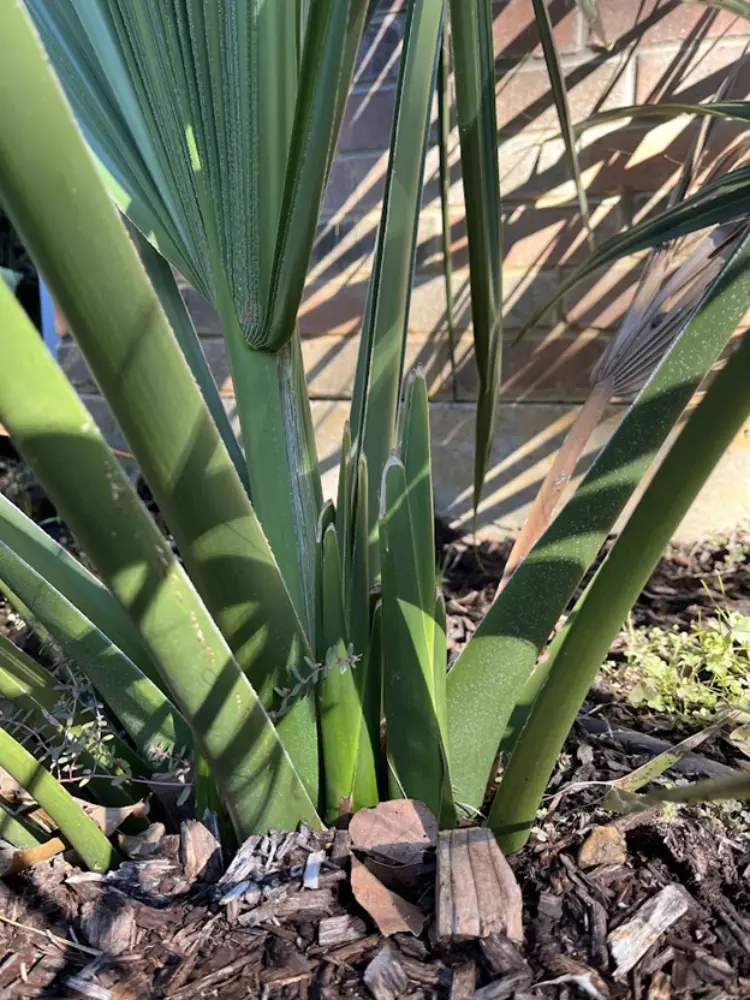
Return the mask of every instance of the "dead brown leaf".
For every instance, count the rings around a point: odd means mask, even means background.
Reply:
[[[75,800],[84,811],[108,837],[114,834],[124,821],[131,816],[144,817],[148,815],[149,805],[144,801],[121,807],[108,807],[76,798]]]
[[[383,802],[373,808],[360,810],[352,819],[349,830],[353,847],[403,865],[418,863],[427,849],[434,848],[437,842],[438,828],[435,818],[423,803],[414,800],[402,799]]]
[[[7,850],[3,850],[0,862],[0,876],[9,876],[18,874],[37,864],[47,861],[56,855],[66,850],[67,845],[59,838],[52,838],[44,843],[31,848],[13,850],[8,844]]]

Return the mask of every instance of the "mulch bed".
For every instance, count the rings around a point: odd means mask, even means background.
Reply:
[[[306,861],[325,839],[305,831],[254,839],[240,852],[246,868],[223,873],[191,870],[177,835],[166,835],[151,858],[126,862],[106,879],[83,873],[58,858],[1,884],[0,896],[0,933],[0,998],[89,997],[99,1000],[158,998],[311,998],[370,997],[446,998],[488,1000],[593,997],[616,998],[718,998],[750,996],[750,845],[745,834],[733,832],[717,819],[686,810],[671,818],[650,813],[618,821],[628,849],[624,860],[584,868],[579,848],[599,818],[594,802],[561,798],[530,847],[510,861],[523,894],[524,946],[516,947],[499,933],[480,941],[438,942],[435,937],[434,902],[435,864],[429,852],[418,874],[400,892],[422,910],[428,924],[419,937],[401,932],[389,938],[390,957],[402,971],[395,992],[370,991],[364,977],[387,943],[367,913],[353,900],[348,880],[349,853],[343,832],[333,835],[315,888],[301,887]],[[687,899],[686,912],[659,937],[631,971],[617,980],[608,937],[667,886],[677,886]],[[573,780],[619,776],[637,763],[627,753],[579,738]],[[475,988],[455,993],[467,965]]]
[[[201,824],[184,823],[179,834],[166,832],[149,856],[136,854],[106,878],[83,873],[62,856],[0,883],[0,1000],[89,997],[98,1000],[217,998],[221,1000],[361,997],[451,1000],[574,1000],[579,997],[644,1000],[750,998],[750,811],[692,807],[635,814],[615,820],[601,809],[602,783],[622,777],[685,735],[671,721],[618,702],[604,686],[594,688],[552,780],[543,815],[528,847],[509,860],[523,895],[524,943],[517,946],[498,932],[481,941],[437,941],[435,914],[435,854],[428,849],[416,871],[397,891],[422,911],[426,927],[418,934],[397,933],[387,939],[390,978],[378,979],[370,968],[387,943],[370,916],[353,898],[349,875],[351,855],[344,830],[318,836],[305,831],[251,839],[233,862],[228,851],[201,855]],[[698,614],[712,615],[713,603],[750,615],[750,538],[740,535],[731,540],[669,550],[633,611],[634,624],[688,627]],[[473,547],[445,536],[442,552],[451,652],[454,657],[481,619],[500,578],[509,547],[496,542]],[[631,970],[618,977],[609,934],[627,923],[667,886],[677,886],[687,901],[684,914],[663,930]],[[718,734],[683,759],[671,776],[707,777],[744,766],[738,751]],[[592,864],[583,847],[601,826],[616,827],[622,854]],[[311,854],[323,850],[321,872],[302,887]],[[44,496],[35,494],[31,511],[39,521],[50,515]]]

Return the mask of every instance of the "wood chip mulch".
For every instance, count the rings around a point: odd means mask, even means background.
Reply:
[[[427,925],[420,934],[397,933],[386,940],[369,914],[354,901],[349,880],[352,852],[346,831],[280,833],[249,839],[232,860],[196,820],[183,823],[181,835],[166,835],[104,878],[83,872],[59,857],[0,884],[0,1000],[89,997],[95,1000],[177,1000],[261,998],[267,1000],[358,998],[426,1000],[573,1000],[578,997],[707,1000],[750,997],[750,815],[725,818],[693,808],[633,815],[616,820],[600,810],[601,793],[591,781],[610,780],[630,771],[643,759],[624,748],[580,732],[571,740],[576,749],[529,847],[510,860],[523,900],[523,944],[516,945],[500,932],[478,940],[437,940],[435,913],[436,881],[434,851],[427,850],[420,865],[391,871],[388,884],[423,913]],[[623,975],[615,932],[645,949]],[[667,897],[680,907],[649,932],[646,916]],[[383,864],[373,869],[383,879]]]

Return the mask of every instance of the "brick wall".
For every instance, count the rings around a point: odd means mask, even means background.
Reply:
[[[496,0],[493,6],[501,187],[504,203],[504,286],[506,346],[496,445],[480,526],[487,533],[517,528],[554,451],[585,393],[591,366],[615,328],[633,292],[640,260],[624,260],[570,295],[517,348],[510,344],[529,311],[546,299],[566,272],[585,258],[587,250],[561,141],[555,138],[556,116],[529,0]],[[383,0],[365,39],[331,177],[300,316],[303,344],[327,490],[332,493],[342,425],[346,415],[380,209],[403,26],[403,1]],[[608,49],[592,39],[574,0],[549,0],[550,14],[567,81],[573,119],[577,121],[597,110],[646,101],[709,99],[729,75],[733,80],[727,96],[745,97],[750,89],[750,59],[743,54],[750,37],[750,22],[701,5],[673,0],[599,0]],[[472,358],[466,235],[456,129],[451,132],[451,234],[458,341],[456,373],[450,368],[442,272],[437,147],[428,152],[407,355],[408,365],[421,364],[427,373],[431,394],[437,509],[458,525],[469,526],[475,374]],[[660,204],[690,145],[695,126],[683,119],[649,130],[627,123],[586,135],[581,150],[583,174],[589,192],[595,236],[598,243]],[[733,524],[750,515],[750,491],[735,485],[738,470],[750,482],[750,449],[748,432],[735,444],[682,530],[684,535]],[[214,312],[189,291],[191,308],[228,408],[232,406],[232,386]],[[712,150],[720,150],[739,127],[722,123],[713,131]],[[70,352],[66,362],[85,394],[95,392]],[[716,490],[721,491],[723,524],[716,524]],[[620,413],[615,409],[598,442],[610,432]]]

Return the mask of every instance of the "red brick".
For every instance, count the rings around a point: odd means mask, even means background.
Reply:
[[[324,201],[323,212],[330,214],[344,210],[362,213],[379,205],[384,193],[385,176],[387,167],[387,154],[383,151],[352,156],[348,155],[337,155],[333,162]]]
[[[363,274],[342,282],[310,282],[306,288],[299,314],[300,330],[305,337],[329,333],[345,334],[358,331],[364,313],[369,277]],[[509,330],[517,330],[541,307],[549,302],[560,282],[555,268],[540,270],[505,270],[503,276],[504,324]],[[446,329],[446,303],[443,275],[415,279],[411,297],[409,329],[415,333],[424,334]],[[454,322],[457,332],[471,329],[470,291],[468,270],[457,270],[453,274]],[[539,325],[543,330],[557,323],[557,311],[553,309],[545,314]]]
[[[629,265],[625,263],[607,269],[581,283],[565,296],[562,308],[564,321],[570,326],[581,328],[616,331],[633,299],[641,269],[641,260],[635,260]]]
[[[581,263],[588,255],[587,244],[577,205],[539,207],[521,206],[506,209],[503,218],[503,243],[504,267],[512,269],[528,269]],[[331,280],[345,272],[352,278],[371,272],[379,217],[374,213],[360,219],[348,217],[337,223],[324,224],[313,255],[315,281]],[[416,277],[443,274],[442,222],[439,214],[433,210],[421,213],[416,250]],[[466,221],[463,209],[455,209],[450,213],[451,227],[450,240],[453,268],[458,271],[467,268],[469,263]],[[618,206],[606,204],[592,207],[591,218],[597,243],[601,243],[619,230],[621,222]]]
[[[514,347],[511,334],[504,343],[500,395],[502,399],[520,401],[561,399],[574,400],[584,399],[589,390],[591,369],[602,353],[605,342],[599,332],[588,331],[571,335],[558,331],[541,338],[529,336]],[[302,346],[311,398],[350,398],[359,347],[359,335],[304,338]],[[431,399],[449,399],[453,397],[453,383],[447,330],[438,330],[430,335],[411,334],[407,343],[405,358],[405,371],[419,367],[424,371]],[[456,399],[467,401],[477,399],[478,384],[472,333],[466,332],[458,338],[456,346]],[[222,372],[214,369],[220,380]]]
[[[314,280],[329,280],[347,272],[351,277],[360,271],[369,272],[372,267],[380,217],[379,213],[372,213],[361,218],[349,216],[337,222],[330,220],[321,224],[311,260],[310,272],[314,270]],[[442,225],[440,215],[435,211],[421,212],[418,229],[416,255],[416,275],[442,273]],[[463,216],[462,212],[453,214],[456,220]]]
[[[636,42],[640,45],[665,42],[679,42],[723,35],[741,35],[750,33],[748,21],[727,12],[711,9],[697,3],[684,3],[680,0],[599,0],[599,6],[606,37],[609,44],[624,44]]]
[[[303,335],[313,336],[330,333],[348,334],[359,329],[364,311],[369,278],[362,276],[343,282],[308,282],[299,314],[300,329]],[[505,269],[503,275],[504,326],[510,330],[519,330],[535,312],[549,301],[560,283],[556,268],[539,271]],[[424,334],[445,327],[445,289],[441,276],[415,281],[410,313],[410,329]],[[220,335],[221,327],[214,307],[193,289],[185,288],[183,293],[197,331],[203,336]],[[460,332],[470,328],[471,322],[468,272],[456,270],[453,276],[454,316],[456,330]],[[557,311],[553,308],[541,319],[540,328],[552,327],[557,320]]]
[[[500,186],[504,199],[510,196],[515,200],[526,199],[532,200],[541,195],[547,196],[565,188],[567,197],[575,198],[569,165],[562,140],[552,139],[541,142],[537,136],[526,136],[522,134],[499,144]]]
[[[677,133],[656,132],[640,127],[626,126],[598,139],[581,151],[581,161],[589,194],[596,197],[628,192],[648,192],[657,191],[675,181],[692,146],[699,127],[698,122],[688,122]],[[706,149],[706,164],[725,149],[730,140],[747,127],[739,122],[717,121],[710,134]]]
[[[395,103],[395,88],[389,85],[363,91],[358,90],[351,94],[348,101],[340,133],[338,150],[343,152],[388,149],[390,142],[392,121]]]
[[[360,328],[363,313],[367,287],[367,279],[362,279],[339,284],[332,283],[310,284],[306,289],[299,315],[300,330],[305,335],[316,335],[326,333],[337,333],[342,334],[354,332]]]
[[[496,0],[493,4],[493,32],[494,48],[496,59],[521,58],[531,55],[542,55],[542,50],[531,0]],[[547,4],[552,25],[554,39],[559,52],[573,51],[576,47],[578,31],[577,9],[574,0],[553,0]]]
[[[557,140],[539,141],[537,136],[520,135],[500,142],[498,149],[501,192],[504,198],[512,197],[514,201],[534,198],[556,192],[565,187],[565,200],[575,200],[575,193],[570,180],[570,170],[562,142]],[[360,215],[379,207],[383,195],[387,156],[385,152],[339,155],[334,161],[323,207],[325,216],[343,212]],[[439,209],[439,170],[437,149],[433,145],[427,151],[423,205]],[[448,196],[451,206],[463,208],[463,190],[457,149],[451,153],[451,185]]]
[[[504,330],[517,331],[527,324],[534,314],[548,305],[559,286],[560,281],[557,269],[551,268],[538,271],[527,269],[520,271],[505,268],[502,275],[503,315]],[[555,305],[544,313],[532,332],[556,326],[559,316],[559,309]]]
[[[697,103],[714,97],[720,86],[739,68],[725,97],[744,98],[750,93],[750,60],[745,56],[741,45],[729,43],[717,43],[708,48],[703,48],[693,53],[689,59],[677,63],[677,57],[672,58],[659,53],[643,53],[638,56],[636,103],[676,100]]]
[[[573,336],[555,329],[542,340],[527,337],[517,345],[505,344],[503,353],[500,398],[506,400],[524,401],[537,400],[584,400],[590,390],[590,373],[603,352],[607,340],[597,331],[586,331]]]
[[[309,272],[313,272],[315,280],[320,281],[335,279],[345,273],[351,276],[363,268],[370,269],[373,255],[380,215],[373,214],[360,219],[353,216],[347,216],[339,222],[322,221],[319,227],[318,234],[311,258]]]
[[[649,132],[644,128],[626,127],[601,137],[581,151],[580,159],[584,174],[588,193],[592,196],[619,194],[629,191],[653,191],[675,179],[691,146],[696,130],[688,125],[676,135],[659,143],[653,155],[643,155],[644,145],[648,140]]]
[[[511,131],[524,129],[557,129],[559,125],[556,110],[550,89],[548,72],[543,61],[536,61],[532,64],[519,66],[501,73],[497,82],[497,112],[499,128]],[[579,122],[595,111],[630,104],[633,98],[630,74],[627,67],[623,68],[617,59],[605,60],[593,60],[575,65],[568,65],[564,70],[572,119]]]
[[[354,78],[355,85],[377,80],[393,80],[398,73],[404,29],[404,16],[397,13],[389,13],[383,18],[373,18],[365,31],[358,54]]]
[[[507,218],[503,230],[504,266],[510,268],[536,268],[579,263],[586,259],[589,253],[579,211],[575,206],[543,207],[524,206],[512,211]],[[600,243],[620,229],[619,213],[614,205],[603,205],[592,209],[591,218],[596,240]]]

